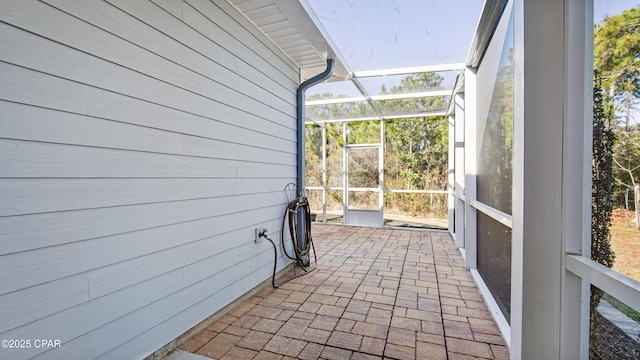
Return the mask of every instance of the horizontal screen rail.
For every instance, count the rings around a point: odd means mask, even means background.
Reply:
[[[402,190],[384,189],[383,192],[386,193],[407,193],[430,194],[453,194],[453,192],[448,190]],[[380,188],[352,188],[348,187],[346,191],[380,191]],[[325,190],[332,191],[343,191],[345,187],[326,187]],[[307,186],[306,189],[311,190],[323,190],[322,186]]]
[[[496,209],[490,206],[475,200],[471,200],[469,203],[472,207],[508,227],[512,229],[512,216],[506,213]]]
[[[426,91],[411,93],[398,93],[394,94],[372,95],[367,98],[363,96],[355,97],[347,97],[331,99],[307,100],[305,103],[306,106],[312,106],[333,104],[357,102],[364,102],[370,100],[375,101],[379,101],[403,99],[421,98],[436,97],[451,96],[453,90],[435,90],[431,91]]]
[[[389,115],[376,116],[357,118],[335,119],[326,119],[312,118],[308,116],[305,125],[316,125],[321,126],[320,124],[338,123],[355,122],[364,121],[383,120],[406,119],[425,117],[425,118],[446,116],[448,112],[444,111],[432,111],[434,112],[414,113],[407,114]]]
[[[594,285],[637,311],[640,311],[640,282],[635,280],[605,266],[583,256],[578,255],[566,254],[566,266],[567,270]]]

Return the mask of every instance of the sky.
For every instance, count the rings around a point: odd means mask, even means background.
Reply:
[[[307,0],[314,10],[352,70],[356,71],[463,62],[465,58],[479,17],[483,2],[478,0]]]
[[[351,69],[355,71],[464,62],[483,6],[484,0],[307,0],[339,49]],[[640,0],[594,0],[594,18],[598,21],[606,15],[611,16],[619,14],[623,10],[640,4]]]
[[[338,48],[351,71],[371,70],[455,63],[464,63],[481,13],[484,0],[307,0]],[[604,17],[620,14],[623,10],[640,4],[640,0],[594,0],[594,22],[600,22]],[[315,94],[328,92],[350,96],[359,96],[359,92],[350,82],[342,83],[319,84],[313,87],[307,95],[311,96]],[[400,78],[392,79],[388,77],[384,79],[365,79],[361,81],[371,95],[378,93],[383,82],[388,88],[399,83]],[[445,76],[444,87],[449,89],[455,80],[455,74],[440,74]]]
[[[595,22],[600,22],[605,16],[609,17],[617,15],[621,13],[626,9],[631,9],[629,8],[640,6],[640,0],[594,0],[594,16]]]

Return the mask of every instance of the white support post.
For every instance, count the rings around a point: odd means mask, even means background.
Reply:
[[[524,138],[524,76],[522,67],[524,66],[524,6],[523,1],[516,1],[513,7],[514,65],[514,90],[513,151],[512,198],[512,247],[511,270],[511,300],[510,323],[511,328],[510,339],[510,359],[519,360],[523,359],[523,291],[524,287],[523,266],[524,256],[523,251],[524,193],[524,157],[525,153]]]
[[[380,136],[379,159],[378,157],[379,165],[379,209],[381,216],[382,221],[381,226],[384,225],[384,196],[385,192],[384,177],[384,157],[385,135],[385,123],[383,119],[380,119]]]
[[[454,100],[455,121],[454,140],[455,149],[454,152],[455,161],[454,172],[455,192],[454,196],[455,200],[455,244],[456,248],[465,248],[465,167],[465,140],[464,136],[465,128],[465,111],[464,96],[461,94],[456,94]]]
[[[322,184],[322,222],[325,223],[327,222],[326,216],[327,206],[327,157],[326,144],[327,140],[326,123],[322,123]]]
[[[455,201],[456,203],[455,194],[455,124],[456,120],[454,114],[453,114],[448,117],[448,193],[447,197],[448,207],[448,231],[455,239]]]
[[[343,224],[347,224],[348,202],[348,155],[347,150],[348,152],[347,141],[347,130],[346,123],[342,123],[343,137],[343,178],[342,176],[343,182]]]
[[[563,2],[555,0],[514,0],[514,55],[514,153],[513,200],[511,328],[511,359],[536,359],[560,359],[560,316],[562,264],[562,210],[562,176],[564,69]]]
[[[563,249],[564,254],[582,255],[590,259],[591,190],[593,102],[593,2],[581,0],[565,0],[564,39],[565,77],[564,81],[565,105],[563,137],[563,187],[562,192],[563,212],[562,227]],[[562,285],[560,359],[588,359],[590,287],[588,282],[566,270],[566,256],[562,256],[564,273]]]
[[[585,24],[583,18],[587,12],[576,0],[514,0],[514,141],[511,327],[511,359],[554,359],[577,358],[581,352],[575,349],[577,339],[570,332],[578,329],[575,322],[581,319],[580,311],[568,310],[569,306],[581,307],[582,285],[577,279],[567,275],[564,266],[565,251],[580,251],[589,226],[585,218],[586,195],[591,193],[585,168],[588,154],[584,154],[587,134],[585,119],[586,87],[584,49]],[[576,36],[582,37],[578,42]]]
[[[477,95],[476,76],[475,72],[470,69],[465,69],[465,92],[464,137],[465,141],[464,145],[465,191],[465,207],[464,211],[465,217],[465,267],[468,269],[477,269],[477,210],[471,206],[471,202],[477,200],[477,171],[476,124]]]

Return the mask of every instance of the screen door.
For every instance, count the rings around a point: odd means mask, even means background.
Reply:
[[[352,225],[383,226],[383,207],[381,163],[381,146],[361,145],[349,145],[346,152],[344,202],[345,200],[345,223]]]

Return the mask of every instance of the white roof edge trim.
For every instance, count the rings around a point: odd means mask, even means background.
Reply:
[[[411,67],[384,69],[378,70],[358,71],[353,73],[353,76],[358,78],[369,77],[383,76],[394,75],[402,75],[416,73],[462,70],[466,67],[465,63],[455,63],[451,64],[432,65]]]
[[[464,80],[465,80],[464,76],[465,72],[464,71],[460,71],[457,76],[451,96],[447,112],[447,115],[450,116],[454,114],[455,103],[456,95],[460,93],[464,93]]]
[[[473,68],[477,68],[479,65],[492,38],[496,27],[509,1],[510,0],[485,0],[483,6],[482,11],[477,23],[475,32],[467,55],[466,66]]]

